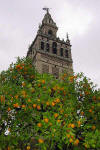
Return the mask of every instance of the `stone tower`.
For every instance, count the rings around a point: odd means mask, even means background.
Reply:
[[[67,38],[66,41],[62,40],[58,37],[57,36],[58,27],[57,27],[55,22],[53,20],[49,12],[49,10],[48,8],[44,8],[45,11],[46,9],[46,13],[42,21],[42,23],[39,27],[37,34],[34,40],[30,46],[27,53],[27,57],[31,57],[33,61],[33,63],[39,73],[48,73],[52,74],[57,78],[59,78],[59,75],[62,73],[66,72],[70,74],[74,73],[73,72],[73,67],[72,62],[73,64],[71,53],[71,46],[70,41],[67,34]]]

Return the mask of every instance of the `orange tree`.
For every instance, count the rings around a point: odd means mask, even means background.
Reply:
[[[80,150],[91,149],[100,150],[100,91],[95,89],[91,80],[87,79],[82,73],[77,75],[69,76],[66,74],[61,75],[61,78],[57,80],[51,75],[46,74],[42,74],[37,73],[32,65],[31,60],[25,58],[21,59],[19,57],[15,64],[11,64],[7,71],[2,71],[0,75],[0,146],[1,150],[6,150],[4,149],[13,150],[30,150],[34,149],[41,150]]]

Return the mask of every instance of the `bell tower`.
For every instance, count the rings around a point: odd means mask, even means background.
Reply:
[[[60,39],[57,35],[58,28],[56,24],[53,20],[49,12],[49,8],[44,8],[42,9],[46,11],[46,13],[42,21],[42,23],[43,24],[39,25],[39,30],[38,28],[37,34],[34,40],[30,46],[27,53],[27,57],[31,57],[33,61],[33,63],[35,67],[39,73],[48,73],[52,74],[57,78],[59,78],[59,75],[62,73],[66,72],[70,74],[73,74],[73,63],[71,53],[71,46],[69,38],[67,33],[66,41]]]

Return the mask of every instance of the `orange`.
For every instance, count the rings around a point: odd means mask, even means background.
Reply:
[[[89,109],[90,114],[92,111],[92,109]]]
[[[22,104],[22,108],[25,108],[27,106],[23,105]]]
[[[7,150],[10,150],[10,147],[8,146]]]
[[[81,122],[80,121],[76,122],[78,123],[78,127],[82,126],[81,125]]]
[[[46,123],[48,123],[49,119],[47,118],[45,118],[44,121]]]
[[[92,127],[92,130],[95,130],[96,128],[96,126],[94,124]]]
[[[33,104],[33,108],[36,108],[37,105],[35,104]]]
[[[47,100],[46,104],[48,107],[50,105],[48,101]]]
[[[59,124],[61,120],[58,119],[57,121]]]
[[[83,110],[81,113],[82,117],[84,114]]]
[[[74,128],[76,126],[73,124],[71,124],[71,127]]]
[[[54,117],[57,118],[58,116],[57,112],[56,114],[55,112]]]
[[[9,106],[8,111],[11,111],[11,108]]]
[[[71,124],[68,124],[68,128],[72,127],[71,126]]]
[[[60,99],[58,97],[56,100],[56,103],[59,103],[60,101]]]
[[[38,87],[41,87],[41,84],[38,84]]]
[[[55,104],[56,103],[52,102],[52,106],[55,106]]]
[[[31,102],[30,98],[29,100],[28,98],[28,102]]]
[[[17,103],[12,105],[16,108],[20,107],[19,106],[19,104]]]
[[[41,84],[45,84],[45,80],[40,81],[43,83]]]
[[[40,127],[43,125],[40,123],[38,123],[37,126]]]
[[[38,139],[38,142],[42,144],[43,142],[44,144],[44,140],[42,139]]]
[[[37,110],[41,110],[41,109],[40,105],[37,105]]]
[[[74,145],[78,146],[77,145],[79,144],[79,140],[77,138],[74,142]]]
[[[70,138],[70,134],[67,134],[67,137]]]

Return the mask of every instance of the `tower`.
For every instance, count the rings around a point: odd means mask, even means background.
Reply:
[[[46,13],[42,21],[42,23],[39,27],[37,34],[34,40],[30,46],[27,53],[27,57],[31,57],[33,61],[33,63],[39,73],[48,73],[52,74],[57,78],[59,78],[59,75],[62,73],[66,72],[70,74],[74,73],[73,72],[73,63],[71,53],[71,46],[69,38],[67,33],[67,37],[66,41],[60,39],[57,35],[58,28],[56,24],[53,20],[49,12],[49,8],[44,8],[45,11],[46,9]]]

